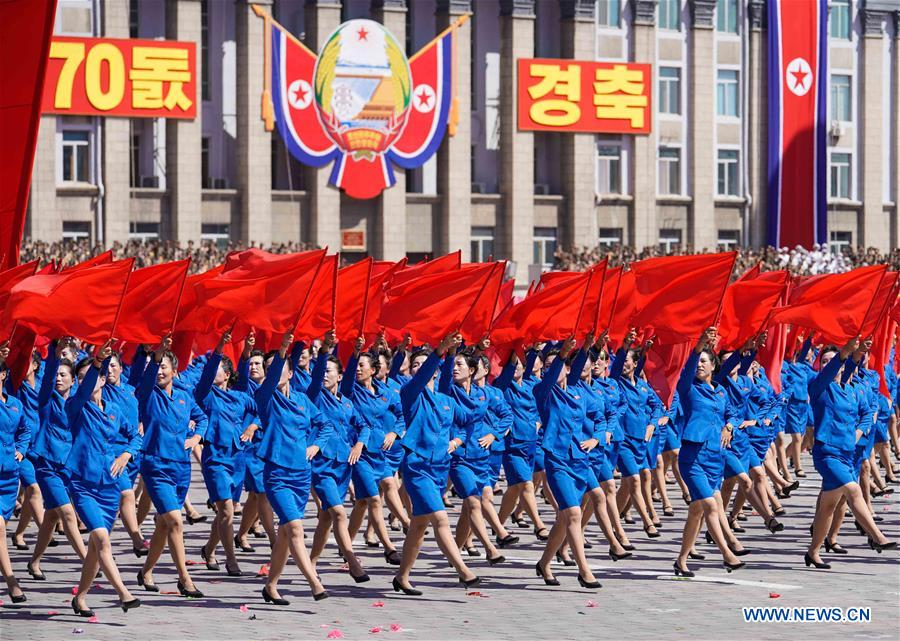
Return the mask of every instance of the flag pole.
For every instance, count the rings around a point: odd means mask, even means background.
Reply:
[[[371,284],[372,273],[374,261],[371,257],[367,257],[369,265],[367,272],[366,287],[363,303],[363,307],[360,321],[359,332],[360,336],[364,335],[365,326],[367,318],[369,298],[369,288]]]
[[[173,315],[169,334],[173,334],[175,330],[175,326],[178,319],[180,309],[180,305],[186,284],[186,281],[191,264],[192,259],[188,257],[184,275],[177,299]]]
[[[724,297],[730,281],[730,275],[733,271],[737,256],[737,250],[732,253],[732,259],[731,268],[729,272],[729,278],[726,279],[723,287],[715,317],[712,326],[717,327],[719,323],[722,311],[722,307],[724,302]]]

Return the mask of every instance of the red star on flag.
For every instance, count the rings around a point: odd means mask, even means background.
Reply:
[[[294,93],[294,98],[295,102],[303,102],[306,98],[307,92],[302,86],[298,86]]]
[[[366,40],[367,42],[368,31],[366,31],[364,27],[360,27],[360,29],[356,32],[358,36],[359,41],[361,41]]]
[[[427,91],[423,87],[416,96],[419,100],[420,106],[427,106],[431,97]]]
[[[807,77],[808,73],[802,70],[798,70],[790,73],[795,79],[795,83],[794,88],[803,87],[805,83],[805,78]]]

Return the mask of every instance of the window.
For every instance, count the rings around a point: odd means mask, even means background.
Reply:
[[[717,30],[721,32],[738,33],[738,7],[737,0],[717,0]]]
[[[718,149],[717,172],[717,195],[722,196],[739,196],[739,154],[738,150],[728,150]]]
[[[87,130],[63,130],[62,135],[62,142],[61,157],[62,163],[61,182],[77,182],[86,183],[90,182],[90,155],[91,133]]]
[[[680,148],[674,148],[660,147],[659,152],[659,194],[664,195],[675,195],[681,193],[681,181]]]
[[[661,252],[668,254],[674,252],[681,244],[682,233],[680,229],[661,229],[659,233],[659,248]]]
[[[141,138],[140,134],[133,134],[131,137],[130,162],[131,160],[130,173],[130,187],[136,187],[140,186],[140,142]]]
[[[599,228],[598,243],[600,248],[608,249],[622,245],[623,233],[623,228]]]
[[[487,262],[492,256],[494,252],[493,246],[494,244],[494,227],[472,227],[470,240],[471,242],[471,262]]]
[[[533,233],[534,237],[533,244],[533,263],[543,267],[550,268],[554,265],[557,240],[556,239],[556,229],[536,227]]]
[[[202,100],[211,100],[210,86],[209,59],[209,15],[208,0],[201,0],[201,94]],[[135,0],[132,0],[133,5]]]
[[[142,242],[159,239],[160,235],[160,223],[156,222],[129,222],[129,239]]]
[[[830,7],[829,15],[830,23],[830,34],[832,38],[836,38],[849,40],[851,32],[851,13],[850,0],[830,0]]]
[[[831,79],[831,120],[850,122],[852,119],[851,86],[851,77],[847,75],[832,74]]]
[[[201,139],[201,179],[203,188],[212,188],[212,183],[210,177],[209,157],[210,137],[204,135]],[[273,135],[273,141],[275,138]]]
[[[140,17],[139,4],[137,0],[131,0],[129,4],[129,37],[133,39],[135,38],[139,38],[140,28]]]
[[[597,148],[597,194],[622,194],[622,149],[621,145],[610,144],[601,142]]]
[[[681,69],[676,67],[659,67],[659,113],[672,114],[680,114],[681,110],[680,105]]]
[[[201,226],[201,241],[212,241],[220,248],[224,248],[230,240],[230,228],[229,224],[223,223],[203,223]]]
[[[93,0],[59,0],[56,17],[54,24],[54,33],[71,36],[93,36]]]
[[[848,231],[831,231],[829,234],[829,247],[832,252],[836,254],[841,254],[846,247],[848,250],[852,243],[852,233]]]
[[[63,221],[63,227],[62,236],[63,240],[76,241],[90,238],[91,228],[90,222],[86,221]]]
[[[660,29],[676,30],[680,30],[680,0],[659,0],[658,7],[658,24]]]
[[[851,199],[851,154],[844,152],[832,152],[830,164],[830,198]]]
[[[620,23],[620,11],[621,0],[601,0],[598,4],[598,24],[602,26],[613,27],[619,27]]]
[[[740,244],[740,230],[719,230],[717,238],[717,248],[721,251],[729,251],[737,249]]]
[[[719,116],[732,117],[739,117],[739,89],[738,76],[739,72],[736,70],[719,69],[717,75],[717,113]]]

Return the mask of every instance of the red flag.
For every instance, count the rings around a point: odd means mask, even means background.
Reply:
[[[873,335],[873,342],[869,357],[869,368],[877,372],[879,376],[879,391],[887,398],[892,400],[885,376],[885,370],[888,363],[890,351],[893,345],[897,327],[897,323],[887,314],[883,314]]]
[[[405,281],[398,285],[393,283],[387,294],[387,299],[381,310],[379,321],[384,327],[410,334],[414,341],[436,343],[453,331],[461,331],[467,341],[479,341],[490,325],[502,275],[503,263],[491,263],[482,265],[469,265],[454,271],[432,274]]]
[[[602,302],[602,297],[605,285],[608,259],[588,269],[589,276],[588,281],[576,321],[574,336],[577,341],[581,341],[590,333],[596,333],[600,315],[600,309]]]
[[[685,341],[680,343],[670,344],[655,344],[647,354],[644,367],[648,382],[666,406],[670,407],[682,369],[694,345],[694,341]]]
[[[223,272],[215,277],[201,281],[195,285],[198,305],[212,309],[228,320],[226,324],[230,326],[236,318],[254,327],[283,333],[297,317],[306,294],[312,284],[314,275],[325,255],[325,250],[279,255],[252,249],[228,257]]]
[[[896,288],[898,272],[885,272],[874,297],[871,301],[865,317],[860,327],[859,333],[863,338],[867,338],[873,335],[877,326],[888,313],[896,301]]]
[[[412,266],[403,268],[396,272],[392,281],[391,286],[398,286],[415,279],[423,276],[457,270],[461,267],[461,250],[436,258],[430,261],[424,261]]]
[[[92,344],[101,344],[112,337],[118,311],[133,264],[134,258],[52,275],[35,275],[22,281],[14,287],[4,312],[4,321],[14,318],[20,323],[43,335],[54,336],[70,335]]]
[[[201,306],[198,301],[198,296],[196,288],[201,283],[219,276],[224,271],[224,265],[219,265],[199,274],[189,275],[186,279],[178,309],[175,324],[175,332],[196,331],[205,331],[211,324],[211,317],[217,318],[220,314]]]
[[[309,287],[305,303],[300,307],[302,311],[294,316],[296,320],[293,334],[297,340],[312,340],[321,337],[327,332],[335,327],[337,278],[338,274],[338,254],[324,257]]]
[[[86,259],[86,260],[61,270],[63,272],[69,272],[96,266],[112,263],[114,259],[112,250],[110,249],[96,256]]]
[[[652,326],[662,341],[671,344],[686,341],[694,341],[703,330],[716,322],[724,293],[729,281],[737,252],[681,256],[667,256],[647,259],[634,264],[630,267],[635,276],[635,302],[636,312],[632,320],[632,327]]]
[[[823,342],[842,345],[855,336],[859,335],[874,300],[878,294],[883,277],[887,270],[887,265],[860,267],[850,272],[813,277],[807,280],[797,287],[797,291],[792,291],[789,304],[776,309],[772,316],[773,323],[791,323],[814,329],[821,333]]]
[[[777,304],[787,284],[788,276],[787,272],[772,272],[782,275],[780,280],[742,278],[727,287],[722,302],[722,309],[718,327],[720,338],[718,348],[728,350],[740,349],[747,340],[760,333],[764,328],[775,304]]]
[[[747,280],[752,280],[758,277],[761,273],[761,261],[748,269],[738,278],[736,282],[739,282]]]
[[[18,265],[20,247],[23,233],[37,137],[41,118],[41,102],[50,43],[56,15],[56,0],[6,0],[0,3],[0,58],[3,62],[3,80],[0,95],[0,139],[3,151],[0,174],[0,271]]]
[[[376,261],[369,284],[367,310],[365,324],[365,333],[370,340],[382,330],[379,320],[382,307],[386,299],[386,292],[392,284],[396,273],[405,268],[407,261],[405,257],[395,263],[390,263],[386,261]]]
[[[0,309],[5,309],[12,290],[16,285],[36,274],[39,261],[35,260],[28,263],[0,272]],[[0,343],[5,342],[9,337],[16,319],[10,319],[10,325],[0,324]]]
[[[172,331],[181,295],[185,285],[190,259],[152,265],[132,272],[123,300],[116,331],[117,338],[138,343],[157,343],[167,334]]]
[[[499,318],[500,314],[508,308],[514,303],[513,296],[515,284],[515,279],[510,279],[502,283],[499,294],[493,317],[493,321]]]
[[[340,269],[337,276],[336,310],[335,327],[337,337],[341,344],[352,346],[355,341],[363,332],[367,310],[370,277],[373,269],[373,261],[370,257],[359,262]]]
[[[613,347],[618,341],[622,341],[631,327],[631,320],[635,310],[635,274],[631,271],[624,271],[624,267],[620,267],[614,289],[609,290],[613,295],[607,329]]]
[[[785,348],[787,339],[788,325],[779,323],[769,325],[766,331],[766,343],[758,349],[756,359],[764,369],[769,380],[776,394],[780,394],[782,390],[781,377],[782,364],[785,356]],[[792,283],[789,281],[779,301],[782,305],[791,298]],[[770,323],[773,316],[770,315]]]

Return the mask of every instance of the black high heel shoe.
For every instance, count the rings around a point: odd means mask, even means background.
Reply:
[[[780,508],[773,510],[773,515],[777,517],[783,516],[786,514],[786,510],[782,507],[778,507]]]
[[[706,543],[711,545],[714,544],[714,540],[710,532],[707,530],[705,533],[705,539]]]
[[[601,582],[594,580],[596,581],[589,582],[584,579],[580,573],[578,576],[578,581],[581,587],[588,589],[598,589],[602,587]]]
[[[547,541],[549,537],[549,529],[545,527],[539,529],[535,527],[534,533],[535,537],[540,541]],[[542,533],[546,532],[546,534]]]
[[[831,541],[826,537],[824,541],[824,545],[826,552],[838,554],[848,554],[848,551],[841,546],[835,541]]]
[[[868,536],[867,532],[865,530],[858,521],[859,520],[854,519],[854,525],[859,535]]]
[[[750,550],[745,548],[740,550],[737,550],[729,544],[728,547],[731,552],[736,556],[743,556],[751,554]]]
[[[744,567],[747,563],[741,562],[734,564],[730,564],[726,562],[723,562],[723,566],[729,574],[730,573]]]
[[[657,527],[655,524],[651,526],[644,526],[644,530],[648,538],[659,538],[661,535],[659,531],[650,532],[650,527]]]
[[[235,535],[234,540],[235,546],[243,552],[254,552],[254,548],[248,544],[242,543],[239,535]]]
[[[78,615],[82,617],[91,617],[95,616],[94,610],[88,609],[81,609],[77,604],[77,596],[72,598],[71,605],[74,612]]]
[[[673,564],[674,571],[676,576],[680,576],[688,578],[691,578],[695,576],[694,572],[687,569],[681,568],[677,560]]]
[[[738,524],[736,520],[731,520],[733,521],[729,521],[729,526],[733,533],[745,533],[746,529],[742,527]]]
[[[12,603],[16,604],[23,603],[27,601],[27,598],[24,592],[22,594],[18,595],[10,595],[10,597],[12,601]]]
[[[123,612],[127,612],[128,610],[136,608],[141,606],[141,602],[138,598],[134,598],[129,601],[120,601],[120,607],[122,608]]]
[[[40,581],[45,581],[46,577],[43,572],[35,572],[33,569],[33,564],[30,560],[26,565],[27,572],[33,580]]]
[[[675,512],[673,508],[671,507],[665,507],[663,510],[663,515],[667,517],[673,517],[675,516]]]
[[[611,560],[615,562],[632,556],[631,552],[627,551],[621,554],[616,554],[610,546],[608,553]]]
[[[186,515],[186,520],[190,526],[197,523],[202,523],[207,521],[207,515],[199,515],[195,517],[189,516],[191,515]]]
[[[819,562],[815,561],[807,552],[804,556],[804,560],[806,567],[814,566],[817,569],[831,569],[831,565],[829,563]]]
[[[277,598],[271,595],[269,591],[267,586],[264,586],[261,591],[261,593],[265,603],[270,603],[277,606],[286,606],[290,604],[290,602],[282,598]]]
[[[766,528],[773,534],[784,530],[784,525],[778,521],[773,517],[766,522]]]
[[[515,536],[511,534],[507,534],[507,536],[501,538],[497,536],[496,541],[497,545],[501,548],[505,548],[510,547],[514,545],[519,542],[519,537]]]
[[[511,520],[517,527],[524,528],[528,528],[528,522],[521,516],[516,517],[514,516]]]
[[[571,559],[565,559],[560,552],[557,552],[555,556],[557,561],[565,566],[569,566],[569,567],[577,565],[575,561]]]
[[[465,589],[468,589],[477,585],[481,582],[481,578],[479,576],[475,576],[474,578],[469,580],[459,579],[459,583],[464,586]]]
[[[380,542],[378,541],[374,541],[366,540],[365,543],[367,547],[372,548],[376,548],[380,547]]]
[[[705,560],[706,558],[705,554],[700,553],[696,553],[692,551],[690,551],[688,555],[689,558],[693,560]]]
[[[487,560],[490,566],[492,566],[503,563],[507,560],[505,558],[503,555],[499,555],[493,558],[488,557]]]
[[[370,576],[364,571],[361,575],[355,576],[351,573],[350,575],[354,582],[358,584],[370,581]]]
[[[480,557],[481,555],[479,550],[473,545],[469,546],[465,546],[465,550],[469,557]]]
[[[633,551],[636,549],[634,545],[630,544],[623,544],[621,538],[617,535],[615,535],[620,545],[627,551]]]
[[[539,561],[535,566],[536,575],[544,580],[545,585],[552,586],[559,586],[560,582],[555,577],[551,578],[547,577],[545,572],[541,566]]]
[[[205,548],[205,543],[200,549],[200,555],[205,564],[207,569],[213,571],[219,571],[220,569],[218,562],[210,561]]]
[[[191,598],[201,598],[204,596],[202,592],[196,589],[192,590],[188,590],[181,581],[177,581],[177,586],[179,593],[183,596]]]
[[[399,592],[405,595],[412,596],[420,596],[424,593],[422,591],[415,589],[411,587],[406,587],[401,584],[397,578],[392,579],[392,586],[395,592]]]
[[[879,554],[884,550],[888,550],[893,549],[897,547],[897,541],[891,541],[881,544],[875,543],[873,539],[869,538],[868,542],[871,549],[875,550]]]
[[[401,561],[401,556],[395,548],[394,550],[386,551],[384,553],[384,557],[386,562],[391,565],[400,565]]]
[[[136,557],[141,558],[139,557],[147,556],[149,551],[147,548],[141,547],[135,547],[133,546],[132,550]]]
[[[20,542],[17,539],[14,533],[10,533],[10,539],[12,543],[16,550],[20,550],[21,551],[30,549],[29,547],[24,541]]]
[[[315,601],[320,601],[329,598],[329,594],[327,590],[323,590],[323,591],[316,594],[312,594]]]
[[[233,567],[229,567],[228,563],[226,561],[226,571],[228,576],[235,577],[240,577],[244,575],[244,574],[237,566]]]
[[[154,583],[149,583],[145,581],[144,575],[142,570],[138,570],[137,575],[137,582],[139,586],[143,587],[145,591],[154,592],[159,592],[160,590],[158,586]]]

